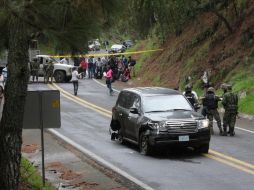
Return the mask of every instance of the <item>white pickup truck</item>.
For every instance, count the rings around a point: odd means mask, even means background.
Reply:
[[[69,82],[71,80],[72,74],[72,70],[74,66],[66,64],[62,64],[58,61],[52,57],[51,57],[48,55],[36,55],[37,61],[39,62],[40,66],[39,72],[39,76],[44,76],[44,72],[43,68],[48,64],[50,60],[52,60],[54,64],[54,78],[57,83],[64,82]]]

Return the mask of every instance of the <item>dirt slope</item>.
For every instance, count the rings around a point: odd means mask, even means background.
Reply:
[[[147,62],[142,65],[138,77],[142,79],[135,81],[139,85],[157,85],[175,88],[175,87],[179,86],[183,87],[185,78],[190,75],[193,79],[196,86],[200,85],[200,78],[205,70],[211,72],[211,80],[215,87],[218,87],[224,81],[230,80],[229,74],[231,74],[239,69],[245,68],[249,73],[253,73],[254,69],[253,64],[250,63],[246,64],[246,59],[254,57],[254,4],[250,2],[242,14],[238,17],[234,16],[233,11],[228,11],[224,13],[227,17],[233,30],[232,34],[229,32],[223,23],[214,14],[209,12],[200,14],[198,18],[190,23],[179,37],[173,35],[169,36],[167,42],[163,45],[164,51],[154,54],[152,58]]]

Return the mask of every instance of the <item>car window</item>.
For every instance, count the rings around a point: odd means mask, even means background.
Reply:
[[[144,112],[161,111],[167,111],[181,109],[188,110],[192,110],[192,108],[188,101],[182,96],[184,95],[160,95],[156,96],[148,96],[144,97],[143,106]]]
[[[41,56],[39,59],[40,64],[43,64],[43,58]]]
[[[127,109],[130,109],[132,107],[140,108],[140,101],[139,96],[133,93],[129,92],[124,91],[126,92],[121,92],[119,95],[118,102],[117,100],[117,105]]]
[[[125,106],[124,107],[128,109],[130,109],[133,105],[135,98],[135,94],[131,93],[132,92],[128,92],[126,93],[125,102]]]
[[[140,97],[138,95],[134,95],[133,98],[133,103],[131,107],[138,108],[136,109],[140,110],[141,104]]]
[[[126,97],[125,92],[121,92],[119,95],[118,99],[117,104],[118,105],[122,107],[124,107],[125,103],[125,95]]]

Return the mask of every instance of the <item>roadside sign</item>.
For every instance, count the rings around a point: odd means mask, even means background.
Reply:
[[[60,107],[60,92],[57,90],[44,90],[42,91],[28,91],[27,94],[25,107],[23,124],[23,128],[26,129],[41,129],[41,125],[44,128],[60,128],[61,124]]]
[[[57,90],[44,90],[42,91],[28,91],[27,94],[24,113],[23,124],[23,128],[26,129],[40,129],[41,131],[41,139],[42,161],[42,178],[43,188],[44,190],[45,184],[45,180],[44,147],[44,128],[60,128],[61,124],[60,109],[60,92]]]

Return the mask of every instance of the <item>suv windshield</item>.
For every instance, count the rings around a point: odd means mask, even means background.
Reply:
[[[160,96],[148,96],[144,97],[143,102],[143,106],[144,112],[160,112],[176,110],[192,110],[192,107],[182,95],[162,95]]]
[[[55,58],[51,57],[48,59],[51,60],[55,63],[56,62],[58,62]]]

